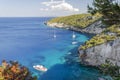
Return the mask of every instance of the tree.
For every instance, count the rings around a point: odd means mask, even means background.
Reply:
[[[93,7],[90,7],[88,4],[88,12],[92,14],[99,13],[103,15],[102,21],[104,21],[102,22],[108,25],[119,24],[120,24],[120,7],[118,2],[115,1],[117,0],[94,0],[93,3]]]
[[[36,76],[32,76],[32,75],[28,68],[19,64],[18,62],[11,61],[8,63],[4,60],[2,61],[2,65],[1,69],[4,69],[0,72],[2,73],[0,77],[0,80],[33,80],[37,80],[37,77]],[[1,78],[2,78],[3,79],[1,79]]]

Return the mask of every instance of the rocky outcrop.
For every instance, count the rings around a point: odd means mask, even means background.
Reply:
[[[75,27],[73,27],[70,29],[84,33],[97,34],[101,33],[101,31],[102,33],[104,29],[105,31],[104,25],[100,22],[102,21],[98,21],[94,23],[83,29],[79,29]]]
[[[82,51],[79,47],[80,62],[86,65],[93,66],[98,66],[102,64],[105,64],[107,60],[108,61],[109,61],[115,65],[116,65],[120,66],[120,38],[117,38],[116,40],[104,43],[104,44],[99,45],[83,50]],[[63,23],[52,23],[52,24],[48,22],[46,23],[48,26],[60,28],[64,28],[68,29],[73,30],[84,33],[97,34],[101,33],[101,31],[102,33],[104,29],[105,31],[105,24],[104,26],[100,20],[99,20],[97,21],[85,28],[80,28],[67,25],[66,25]],[[112,33],[108,33],[110,36],[110,34],[114,35]]]
[[[81,62],[82,63],[86,65],[94,66],[98,66],[102,64],[106,63],[106,61],[109,61],[115,65],[116,65],[120,66],[120,38],[117,39],[113,41],[109,42],[96,46],[95,46],[91,48],[89,48],[85,50],[81,50],[79,49],[80,58]]]
[[[89,25],[88,27],[84,28],[77,27],[66,25],[63,23],[51,23],[47,22],[46,25],[53,27],[61,28],[65,28],[68,29],[73,30],[84,33],[97,34],[101,33],[104,29],[105,29],[103,24],[102,24],[100,20],[99,20],[95,22],[94,23]]]
[[[65,23],[52,23],[46,22],[45,24],[48,26],[52,27],[63,28],[69,28],[71,26],[67,25],[63,24]]]

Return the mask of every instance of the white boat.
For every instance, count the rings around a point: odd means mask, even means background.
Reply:
[[[73,41],[72,44],[74,45],[78,43],[79,42]]]
[[[57,36],[56,37],[56,32],[54,28],[54,32],[53,37],[56,38]]]
[[[55,33],[53,37],[56,38],[56,37]]]
[[[76,34],[75,36],[74,31],[72,37],[73,39],[76,38]]]
[[[69,28],[65,28],[68,30],[69,30]]]
[[[33,67],[33,68],[39,71],[46,72],[47,71],[47,67],[46,69],[43,65],[36,65],[34,66]]]

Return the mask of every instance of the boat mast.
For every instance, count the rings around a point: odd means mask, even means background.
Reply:
[[[56,33],[54,28],[54,32],[53,37],[56,38]]]
[[[73,39],[77,37],[76,36],[73,30],[73,34],[72,37]]]

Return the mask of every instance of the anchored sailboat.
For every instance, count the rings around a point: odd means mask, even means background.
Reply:
[[[72,44],[74,45],[78,43],[78,42],[74,40],[76,37],[75,32],[74,34],[74,30],[72,36],[73,41]]]
[[[77,37],[76,36],[73,30],[73,34],[72,37],[73,39]]]
[[[55,28],[54,31],[53,37],[56,38],[57,36],[56,35]]]
[[[56,37],[55,33],[53,37],[56,38],[57,36]]]

